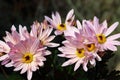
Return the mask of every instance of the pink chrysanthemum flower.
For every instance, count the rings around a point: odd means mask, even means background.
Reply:
[[[109,36],[117,27],[119,23],[117,22],[116,22],[113,24],[108,28],[106,20],[101,24],[99,24],[99,21],[97,17],[94,17],[94,18],[93,22],[87,21],[86,20],[87,26],[88,24],[90,28],[94,30],[96,38],[97,38],[98,45],[99,47],[99,51],[109,50],[114,51],[118,50],[117,49],[117,47],[115,46],[120,45],[120,41],[116,40],[119,38],[120,38],[120,33]]]
[[[86,54],[84,48],[77,48],[73,45],[68,42],[69,41],[65,41],[62,43],[66,46],[58,48],[62,53],[63,54],[60,54],[57,56],[69,58],[69,60],[63,63],[62,66],[66,66],[71,65],[75,63],[76,63],[74,68],[74,72],[75,71],[79,68],[81,64],[83,65],[83,69],[86,71],[87,71],[87,67],[88,61],[86,56],[88,55]]]
[[[40,42],[39,38],[32,34],[32,30],[31,29],[31,34],[28,32],[26,27],[19,26],[19,33],[17,32],[15,27],[13,26],[12,25],[11,31],[13,32],[10,32],[12,33],[6,32],[6,37],[4,37],[5,42],[1,41],[0,42],[0,52],[5,53],[6,53],[6,54],[0,57],[0,61],[4,61],[1,63],[7,67],[11,67],[13,66],[15,67],[14,71],[17,71],[22,69],[21,74],[27,72],[27,76],[28,80],[31,80],[32,76],[32,72],[37,70],[38,68],[39,70],[39,66],[43,66],[43,61],[47,60],[46,59],[44,56],[51,54],[51,52],[45,49],[47,48]],[[40,29],[41,31],[39,35],[44,36],[42,37],[47,36],[48,40],[50,38],[48,37],[50,33],[48,33],[52,30],[43,31],[42,29]],[[38,31],[34,32],[35,33],[38,33],[36,32]],[[42,30],[43,32],[42,34]],[[39,34],[35,34],[37,35]],[[46,40],[47,42],[47,39]]]
[[[23,41],[20,41],[19,43],[13,46],[9,54],[10,58],[13,62],[14,63],[12,63],[15,68],[14,71],[22,70],[21,71],[20,73],[22,74],[26,72],[27,72],[27,79],[30,80],[31,80],[32,76],[32,72],[37,70],[38,68],[39,70],[39,66],[43,66],[44,65],[43,61],[47,60],[46,59],[44,56],[49,54],[47,53],[43,53],[43,50],[46,48],[41,48],[40,45],[39,40],[34,38],[30,38]]]
[[[51,35],[51,34],[53,30],[53,28],[49,27],[49,26],[46,22],[45,20],[44,22],[40,24],[39,22],[34,22],[34,24],[32,26],[31,35],[39,39],[42,45],[48,47],[56,47],[60,45],[56,43],[54,43],[52,41],[55,37],[55,35]]]
[[[82,26],[81,24],[77,19],[77,26],[76,31],[74,31],[73,35],[66,36],[64,37],[74,45],[78,47],[82,46],[80,45],[87,47],[85,48],[90,48],[87,50],[91,52],[92,51],[96,53],[98,51],[97,47],[98,49],[97,41],[95,40],[97,40],[95,36],[94,35],[94,31],[90,28],[89,28],[87,24],[86,26],[86,20],[83,20],[82,22]]]
[[[52,19],[46,16],[45,17],[46,20],[50,23],[51,27],[55,28],[56,29],[55,33],[56,35],[60,35],[61,34],[71,26],[73,25],[74,21],[74,16],[75,18],[74,14],[74,10],[73,9],[69,11],[66,17],[66,19],[64,23],[62,23],[61,17],[59,13],[57,12],[54,14],[52,14]]]
[[[10,60],[9,61],[9,57],[7,53],[11,52],[10,51],[10,47],[7,45],[8,44],[2,41],[0,41],[0,53],[2,53],[2,55],[0,57],[0,61],[3,61],[2,64],[3,65],[7,64]]]
[[[96,38],[92,35],[94,35],[92,30],[90,30],[92,29],[88,27],[85,22],[87,20],[83,20],[82,25],[81,24],[78,20],[77,23],[77,27],[72,35],[66,36],[65,37],[67,40],[63,42],[64,46],[65,47],[60,47],[59,50],[63,53],[58,55],[61,57],[71,58],[68,61],[64,62],[62,66],[65,66],[70,65],[76,63],[74,69],[74,71],[78,69],[81,64],[83,65],[83,68],[86,72],[87,70],[87,65],[89,61],[91,65],[95,66],[96,64],[96,58],[99,61],[101,61],[101,59],[97,53],[98,49],[97,48]]]
[[[7,36],[3,37],[5,41],[6,42],[0,41],[0,52],[2,53],[6,53],[0,57],[0,61],[3,61],[2,64],[3,65],[7,66],[5,67],[10,67],[14,65],[10,65],[7,63],[10,63],[11,64],[12,62],[9,57],[8,53],[10,52],[11,46],[7,43],[12,43],[10,44],[14,45],[21,41],[21,40],[25,40],[25,37],[23,35],[24,32],[24,35],[29,35],[27,34],[26,33],[26,27],[21,28],[23,27],[20,25],[19,26],[19,33],[17,32],[15,26],[13,25],[11,29],[11,33],[10,33],[6,31],[6,35]],[[10,66],[8,66],[8,65],[9,65]]]

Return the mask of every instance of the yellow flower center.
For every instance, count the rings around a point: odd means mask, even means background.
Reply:
[[[92,44],[88,44],[86,45],[86,49],[90,52],[95,50],[95,44],[93,42]]]
[[[66,30],[66,25],[64,24],[59,24],[57,27],[58,30],[62,31]]]
[[[104,34],[98,34],[97,36],[96,34],[98,42],[101,44],[105,43],[106,42],[106,38]]]
[[[29,52],[28,52],[24,54],[22,58],[22,62],[25,63],[31,63],[33,60],[33,54],[32,54]]]
[[[77,49],[76,51],[76,55],[80,58],[84,57],[85,56],[84,52],[85,54],[85,51],[82,47],[81,49]]]

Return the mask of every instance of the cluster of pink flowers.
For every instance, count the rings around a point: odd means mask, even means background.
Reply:
[[[75,20],[74,10],[73,9],[68,12],[68,13],[66,17],[65,22],[62,22],[60,14],[57,12],[52,14],[52,19],[47,16],[45,16],[45,20],[41,23],[37,22],[38,21],[34,22],[31,28],[30,32],[28,32],[27,27],[19,25],[19,33],[16,29],[14,25],[13,25],[11,29],[11,33],[10,33],[6,31],[6,35],[7,36],[3,37],[4,41],[0,40],[0,52],[4,55],[0,56],[0,60],[2,65],[5,65],[5,67],[14,67],[14,71],[18,71],[21,70],[20,74],[27,72],[27,79],[30,80],[32,79],[32,73],[38,69],[40,68],[38,67],[44,66],[44,61],[46,61],[46,55],[50,55],[51,53],[48,49],[48,47],[58,47],[58,50],[62,53],[57,55],[60,57],[68,58],[68,60],[62,64],[62,66],[66,66],[71,65],[75,63],[74,71],[76,71],[82,64],[84,71],[88,71],[88,64],[95,66],[96,64],[96,60],[101,61],[101,56],[97,53],[99,52],[103,52],[107,50],[116,51],[117,51],[117,47],[115,47],[120,45],[120,41],[116,40],[120,38],[120,33],[109,36],[115,30],[119,23],[117,22],[116,22],[109,27],[108,27],[106,19],[103,23],[99,23],[99,19],[95,16],[93,20],[83,20],[81,25],[80,20]],[[60,46],[60,43],[55,43],[51,41],[58,35],[63,35],[65,39],[66,40],[61,43],[65,46]],[[52,33],[55,29],[55,35],[52,35]]]

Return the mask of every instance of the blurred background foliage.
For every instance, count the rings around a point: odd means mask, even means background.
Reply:
[[[70,9],[74,9],[75,11],[76,19],[79,19],[80,21],[84,19],[93,19],[94,16],[96,16],[100,19],[100,23],[101,22],[106,19],[107,20],[109,24],[108,24],[109,26],[113,23],[117,21],[120,22],[120,0],[0,0],[0,38],[1,40],[4,35],[5,37],[5,31],[10,31],[10,29],[13,24],[14,24],[17,28],[19,24],[29,27],[35,20],[42,21],[44,20],[44,16],[46,15],[50,17],[51,17],[51,13],[57,11],[61,14],[63,20],[64,20],[67,13]],[[56,63],[59,62],[63,62],[62,59],[58,59],[55,54],[58,54],[56,53],[53,55],[48,57],[49,61],[46,62],[47,66],[45,66],[45,68],[40,68],[41,70],[36,72],[34,76],[32,77],[36,78],[35,77],[40,75],[41,77],[38,79],[32,79],[34,80],[59,80],[59,76],[55,74],[63,75],[62,71],[64,70],[69,73],[65,75],[63,77],[68,75],[69,76],[62,79],[65,80],[70,80],[70,78],[73,80],[89,80],[85,78],[84,74],[87,74],[85,73],[80,73],[80,75],[84,78],[82,79],[81,79],[77,76],[80,76],[75,74],[80,72],[77,72],[75,73],[71,71],[73,71],[73,67],[67,67],[70,69],[64,68],[64,69],[60,67],[61,66],[59,65],[63,63],[58,64]],[[19,76],[19,72],[13,72],[12,69],[5,68],[4,66],[0,66],[0,80],[26,80],[26,76],[25,74],[21,76],[20,74]],[[110,71],[111,71],[115,70],[113,69],[120,70],[120,47],[117,52],[114,52],[115,54],[113,58],[109,59],[108,63],[108,67]],[[113,32],[116,33],[120,32],[120,24],[117,29]],[[71,75],[76,75],[79,79],[68,77],[70,76],[73,76]],[[53,79],[53,77],[48,77],[47,76],[57,76],[57,77]],[[57,65],[57,67],[54,67],[54,65]],[[103,79],[106,80],[110,80],[110,79]],[[47,78],[46,79],[44,78],[42,77],[46,77]],[[52,72],[54,70],[54,75],[53,72]],[[55,58],[54,59],[54,60],[51,59]],[[50,66],[52,67],[48,67],[48,66]],[[72,73],[74,74],[70,74],[70,73]],[[114,80],[112,78],[111,80]],[[95,80],[94,78],[93,80]],[[102,78],[101,80],[103,80]],[[116,80],[118,80],[117,78]],[[61,61],[58,61],[59,60]],[[47,72],[49,73],[46,73]]]

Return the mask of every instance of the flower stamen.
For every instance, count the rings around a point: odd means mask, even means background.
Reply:
[[[32,54],[28,52],[29,53],[25,53],[22,58],[22,62],[25,63],[31,63],[33,60],[33,55]]]
[[[58,30],[62,31],[66,30],[66,25],[64,24],[59,24],[57,27]]]
[[[84,52],[85,54],[85,51],[82,47],[81,49],[77,49],[76,51],[76,55],[80,58],[84,57],[85,56]]]
[[[88,44],[86,45],[86,49],[90,52],[95,50],[95,44],[93,42],[92,44]]]
[[[98,34],[97,36],[96,34],[98,42],[101,44],[105,43],[106,42],[106,38],[104,34]]]

